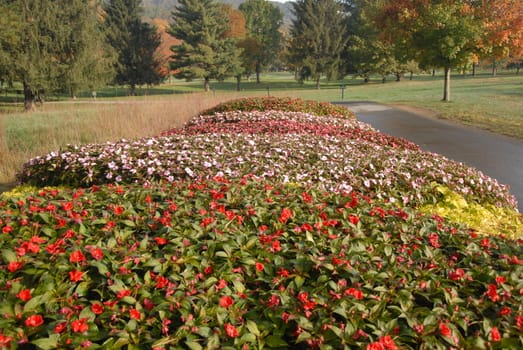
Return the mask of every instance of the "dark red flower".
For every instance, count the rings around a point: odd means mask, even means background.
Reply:
[[[226,334],[231,338],[234,338],[239,336],[239,333],[236,327],[235,327],[231,324],[230,323],[226,323],[224,327],[225,329]]]
[[[44,322],[44,320],[42,316],[40,315],[30,315],[25,321],[25,325],[28,327],[37,327],[43,324]]]

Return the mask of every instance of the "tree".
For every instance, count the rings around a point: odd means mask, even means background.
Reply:
[[[461,67],[472,60],[476,51],[481,31],[481,22],[475,17],[473,12],[466,0],[443,0],[437,1],[415,0],[385,0],[381,5],[381,12],[375,19],[377,27],[381,28],[383,34],[392,42],[409,50],[409,56],[419,62],[422,68],[443,67],[445,72],[443,95],[443,101],[450,101],[450,75],[451,69]]]
[[[342,68],[342,62],[341,55],[345,48],[347,41],[346,29],[344,15],[342,6],[336,0],[299,0],[293,4],[295,19],[292,24],[291,31],[291,41],[289,50],[291,54],[301,65],[302,76],[310,77],[316,81],[316,87],[320,89],[320,77],[325,76],[329,79],[339,76]]]
[[[250,38],[257,41],[259,45],[247,45],[247,48],[255,48],[255,51],[249,53],[250,57],[254,58],[257,83],[261,83],[260,78],[261,71],[276,60],[281,50],[282,40],[282,36],[280,29],[283,23],[283,14],[280,9],[268,1],[264,0],[247,0],[238,7],[245,14],[247,33]]]
[[[224,34],[224,38],[232,38],[236,40],[236,45],[240,50],[240,58],[241,64],[235,67],[233,75],[236,77],[237,83],[236,90],[239,91],[241,90],[241,82],[242,74],[248,71],[246,67],[250,64],[244,55],[245,51],[244,46],[246,40],[246,35],[247,31],[245,26],[246,22],[245,18],[242,12],[234,8],[230,5],[223,4],[222,6],[223,10],[227,17],[229,22],[229,28]]]
[[[511,62],[517,62],[523,60],[523,3],[519,0],[491,0],[479,2],[476,6],[476,15],[481,18],[484,26],[480,44],[480,57],[492,61],[494,76],[496,73],[496,62],[507,58]]]
[[[111,76],[110,62],[111,56],[108,48],[98,42],[103,35],[99,23],[98,11],[99,7],[97,1],[41,0],[0,0],[0,7],[2,11],[2,29],[0,33],[0,59],[3,67],[0,71],[3,80],[9,83],[20,82],[23,86],[25,110],[35,110],[35,100],[45,93],[68,90],[73,93],[78,89],[105,83]]]
[[[210,79],[216,79],[221,80],[228,76],[235,75],[240,65],[239,55],[240,51],[236,46],[236,40],[232,38],[227,38],[226,34],[229,29],[228,18],[224,12],[223,7],[211,0],[179,0],[178,4],[172,14],[173,21],[169,33],[183,42],[179,45],[173,46],[173,59],[172,68],[178,70],[175,77],[190,80],[198,78],[204,79],[204,91],[210,91]]]
[[[147,85],[158,84],[162,78],[162,59],[156,54],[161,43],[161,37],[156,28],[142,21],[141,16],[141,11],[140,0],[110,0],[105,7],[105,24],[109,44],[116,50],[118,57],[118,61],[115,67],[116,71],[115,83],[130,86],[131,94],[135,94],[136,86],[147,84]]]

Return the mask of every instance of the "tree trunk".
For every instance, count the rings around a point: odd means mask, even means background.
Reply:
[[[476,63],[473,63],[472,68],[472,76],[475,77],[476,75]]]
[[[319,90],[320,90],[320,78],[319,76],[316,80],[316,89]]]
[[[205,76],[204,85],[204,90],[205,92],[209,92],[210,90],[210,78],[206,77]]]
[[[237,75],[236,78],[236,91],[241,91],[241,75]]]
[[[411,71],[410,73],[409,80],[412,81],[413,79],[413,72]]]
[[[256,80],[257,84],[260,84],[261,82],[260,77],[261,69],[261,65],[258,61],[256,64]]]
[[[396,82],[400,82],[401,80],[402,74],[400,73],[396,73]]]
[[[492,66],[492,75],[495,76],[497,75],[497,64],[496,60],[494,60]]]
[[[136,86],[135,84],[131,84],[130,87],[130,93],[129,91],[130,96],[136,96]]]
[[[35,97],[36,97],[33,91],[30,87],[26,82],[23,83],[24,93],[24,105],[25,111],[30,112],[35,111],[36,109],[36,104]]]
[[[435,77],[436,72],[434,68],[432,71],[432,77]]]
[[[450,76],[451,68],[449,67],[445,67],[445,71],[444,88],[443,101],[448,102],[450,102],[450,80],[451,74]]]

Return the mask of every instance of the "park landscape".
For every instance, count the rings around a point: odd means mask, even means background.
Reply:
[[[463,71],[453,76],[452,103],[447,83],[441,103],[441,81],[450,82],[450,70],[410,72],[412,80],[396,79],[403,74],[372,68],[372,72],[334,79],[325,67],[338,61],[322,58],[323,68],[312,68],[310,59],[299,63],[309,75],[297,77],[291,72],[260,73],[265,64],[250,66],[256,79],[241,81],[229,71],[228,76],[197,77],[189,66],[174,73],[187,81],[169,79],[158,85],[120,74],[112,86],[76,91],[72,80],[65,90],[56,89],[41,106],[32,105],[40,90],[24,81],[12,82],[24,88],[23,98],[7,90],[1,100],[0,133],[0,349],[518,349],[523,347],[523,220],[509,188],[476,169],[424,150],[410,141],[389,136],[357,120],[350,110],[331,101],[374,101],[430,111],[434,116],[520,138],[522,133],[522,79],[517,70],[469,71],[464,62],[479,52],[462,52],[452,66]],[[385,54],[378,37],[368,37],[371,50]],[[363,55],[358,69],[364,69],[376,57]],[[295,37],[305,29],[295,22],[291,31]],[[468,17],[466,35],[475,31]],[[306,16],[297,6],[294,15]],[[303,47],[294,47],[305,58]]]

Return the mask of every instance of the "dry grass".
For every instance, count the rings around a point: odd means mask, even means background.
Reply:
[[[196,93],[153,98],[149,97],[128,98],[110,101],[84,101],[67,103],[47,104],[35,113],[12,113],[0,115],[0,192],[14,185],[16,173],[26,161],[38,155],[43,155],[69,144],[97,143],[117,140],[123,138],[129,139],[157,135],[164,131],[181,125],[201,111],[226,100],[239,97],[234,93],[214,94]]]

